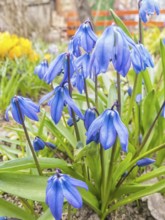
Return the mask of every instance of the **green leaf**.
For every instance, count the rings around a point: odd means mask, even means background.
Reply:
[[[160,52],[162,64],[163,73],[163,77],[164,87],[163,86],[164,90],[164,100],[165,98],[165,45],[163,43],[162,38],[160,41]]]
[[[122,176],[129,166],[129,162],[130,162],[132,158],[132,154],[130,153],[128,153],[124,160],[122,162],[121,161],[119,165],[115,170],[113,176],[115,184],[117,180]]]
[[[135,193],[130,195],[125,198],[122,198],[122,200],[118,201],[116,204],[111,206],[107,213],[107,214],[113,211],[114,210],[115,210],[119,207],[132,202],[139,199],[143,197],[160,191],[164,189],[165,187],[165,180],[162,180],[157,183],[153,185],[149,185],[144,189],[137,191],[139,192],[135,192]]]
[[[47,209],[42,216],[41,216],[36,220],[54,220],[54,217],[52,215],[50,211],[50,209]]]
[[[115,22],[120,28],[122,28],[125,33],[131,38],[132,38],[131,34],[128,29],[124,23],[117,15],[113,10],[114,9],[110,9],[110,11]]]
[[[40,176],[36,176],[24,174],[12,173],[7,173],[9,172],[5,173],[1,173],[0,176],[0,191],[6,192],[20,197],[32,200],[43,202],[45,201],[45,195],[46,185],[48,177]]]
[[[0,214],[1,216],[5,216],[9,217],[16,218],[23,220],[35,220],[35,217],[22,209],[18,207],[17,206],[10,203],[0,198]]]
[[[21,158],[8,161],[2,162],[0,164],[0,172],[13,171],[23,170],[26,169],[31,168],[35,168],[35,166],[34,161],[32,157],[29,157],[25,158]],[[67,172],[68,172],[72,169],[70,168],[69,168],[67,164],[64,160],[55,158],[39,158],[39,162],[42,169],[49,168],[58,168],[63,170]]]
[[[152,171],[150,171],[150,172],[139,177],[134,180],[136,183],[140,183],[156,177],[158,177],[165,174],[165,167],[160,167]]]
[[[99,202],[95,196],[89,191],[84,190],[86,189],[79,188],[79,190],[85,203],[90,207],[99,215],[101,212],[99,208]]]

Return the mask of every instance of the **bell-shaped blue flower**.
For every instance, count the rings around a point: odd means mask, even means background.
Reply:
[[[35,67],[34,73],[37,74],[40,79],[43,79],[46,72],[47,72],[48,68],[48,61],[47,60],[43,60],[39,65]]]
[[[26,116],[31,119],[37,121],[38,121],[38,118],[37,113],[41,112],[40,111],[40,109],[38,105],[34,103],[31,99],[22,97],[20,96],[14,96],[11,100],[10,104],[7,109],[5,115],[6,120],[9,121],[9,117],[8,113],[11,108],[11,111],[13,118],[17,123],[22,124]]]
[[[68,201],[67,202],[75,208],[81,208],[83,204],[81,195],[77,189],[77,187],[80,187],[85,189],[88,190],[88,187],[85,182],[76,179],[69,176],[65,174],[62,174],[60,170],[57,169],[55,175],[50,177],[48,180],[46,191],[46,203],[49,207],[52,214],[56,220],[61,220],[63,206],[64,198]]]
[[[84,76],[83,71],[81,68],[80,70],[76,72],[73,76],[71,81],[74,88],[75,86],[78,90],[80,94],[81,92],[81,95],[84,90],[84,85],[85,87],[84,80]]]
[[[117,135],[118,135],[122,149],[125,152],[127,152],[128,142],[128,131],[126,127],[121,120],[119,115],[117,111],[116,110],[108,109],[107,109],[97,118],[96,118],[90,126],[87,132],[87,144],[91,142],[91,137],[97,134],[98,131],[99,133],[99,140],[101,144],[105,150],[111,148],[115,142]]]
[[[65,53],[61,53],[56,59],[51,62],[47,71],[43,78],[48,84],[52,82],[55,78],[57,76],[61,74],[62,72],[64,75],[61,85],[62,84],[68,80],[68,76],[70,73],[70,76],[71,78],[75,70],[75,67],[73,59],[73,55],[71,54]],[[68,71],[69,71],[71,72],[68,73]]]
[[[84,125],[86,129],[87,132],[89,128],[92,123],[96,118],[96,113],[95,109],[90,108],[86,110],[84,116]],[[91,136],[90,139],[89,141],[88,139],[88,143],[91,143],[89,142],[93,141],[97,143],[99,143],[99,130],[96,134]]]
[[[151,56],[145,47],[141,44],[137,44],[136,46],[136,50],[135,48],[132,48],[131,53],[131,59],[133,67],[136,73],[138,73],[145,70],[148,67],[152,67],[153,69],[154,65],[154,64]]]
[[[110,61],[112,61],[114,67],[117,72],[123,76],[125,76],[127,73],[130,67],[131,63],[130,52],[130,48],[132,48],[136,45],[134,41],[129,37],[125,34],[121,28],[114,25],[111,25],[105,29],[101,37],[97,40],[95,48],[91,56],[91,60],[89,66],[89,71],[92,72],[94,68],[94,70],[95,74],[104,73],[107,71]]]
[[[47,142],[43,141],[40,137],[35,137],[35,139],[33,141],[33,146],[35,151],[37,152],[44,149],[45,145],[46,146],[52,149],[55,149],[57,147],[55,145],[49,142]]]
[[[140,6],[139,15],[142,21],[145,23],[147,22],[147,15],[152,15],[156,12],[157,15],[159,15],[160,11],[159,5],[157,0],[141,0],[140,2]]]
[[[90,60],[90,54],[84,53],[86,54],[84,54],[76,59],[75,63],[78,70],[81,69],[82,72],[84,77],[85,78],[89,77],[89,70],[88,68]]]
[[[51,116],[53,120],[55,123],[56,124],[58,123],[62,115],[63,108],[64,108],[67,104],[68,108],[72,109],[79,118],[83,120],[84,119],[83,115],[72,99],[69,94],[68,88],[65,86],[59,86],[55,88],[54,91],[51,92],[43,97],[39,102],[39,104],[41,104],[47,100],[50,99],[48,103],[50,105],[51,111]]]
[[[137,166],[141,167],[149,165],[155,162],[156,161],[150,158],[144,158],[139,160],[138,160],[136,164]]]
[[[91,26],[91,22],[88,20],[81,24],[80,26],[76,32],[73,38],[72,39],[72,47],[73,49],[72,54],[77,56],[78,54],[77,52],[80,47],[84,49],[85,52],[90,53],[93,49],[97,40],[97,37],[93,31]]]

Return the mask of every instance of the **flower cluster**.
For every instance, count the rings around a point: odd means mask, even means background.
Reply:
[[[10,59],[19,58],[25,56],[32,61],[34,61],[38,60],[39,57],[37,53],[33,50],[31,41],[28,40],[28,39],[21,37],[17,37],[19,36],[12,34],[7,33],[9,32],[2,32],[4,33],[0,33],[0,46],[1,50],[0,51],[0,58],[4,58],[9,57]]]

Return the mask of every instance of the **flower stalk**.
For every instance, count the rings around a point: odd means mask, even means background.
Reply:
[[[22,126],[27,140],[32,154],[34,161],[35,162],[38,173],[41,177],[42,173],[37,157],[34,151],[33,147],[31,143],[30,138],[28,134],[27,129],[24,122],[20,106],[18,100],[16,100],[17,109],[18,109],[21,121],[22,121]]]

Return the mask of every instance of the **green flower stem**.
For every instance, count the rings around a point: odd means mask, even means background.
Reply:
[[[86,99],[88,109],[89,107],[90,109],[90,104],[89,99],[87,85],[85,77],[84,79],[84,88]]]
[[[68,80],[69,92],[71,99],[72,97],[72,87],[71,83],[70,70],[70,55],[68,52],[67,56],[68,68]],[[73,117],[73,123],[76,135],[77,142],[80,141],[80,136],[76,120],[75,114],[73,110],[71,108],[72,119]]]
[[[68,204],[68,218],[66,219],[71,220],[71,206],[72,205]]]
[[[34,161],[36,165],[37,171],[38,169],[38,174],[41,175],[42,175],[42,173],[38,160],[33,147],[30,140],[27,130],[27,129],[24,122],[21,110],[19,104],[19,103],[17,100],[16,103],[19,113],[22,123],[22,126],[27,140],[32,154]]]
[[[139,43],[142,43],[143,45],[143,27],[141,18],[139,16]],[[139,11],[140,9],[140,4],[141,0],[139,0],[138,7]]]
[[[106,180],[105,177],[105,173],[104,158],[104,150],[102,146],[101,145],[100,143],[100,154],[101,168],[101,194],[100,192],[101,196],[101,201],[104,201],[105,185],[106,183],[105,180]]]
[[[96,75],[95,77],[95,106],[97,110],[98,108],[98,80]]]
[[[118,101],[118,105],[117,109],[119,113],[120,116],[121,114],[121,92],[120,79],[120,74],[119,73],[115,73],[117,74],[117,89]]]
[[[135,164],[125,176],[120,178],[120,179],[116,185],[116,188],[117,190],[124,181],[130,174],[136,166]]]
[[[141,145],[140,146],[137,152],[134,157],[135,158],[138,154],[139,156],[140,151],[141,152],[147,141],[150,136],[151,133],[159,117],[165,104],[165,103],[164,101],[160,109],[151,125],[148,131],[144,137],[144,138]]]
[[[129,102],[129,107],[127,117],[125,123],[126,127],[129,123],[129,119],[130,120],[131,113],[133,106],[133,104],[135,99],[136,89],[138,80],[138,76],[136,73],[134,82],[133,91],[131,97],[130,104]]]
[[[111,156],[109,166],[108,176],[106,184],[106,193],[104,195],[104,200],[101,202],[105,201],[102,205],[102,213],[104,213],[108,205],[109,200],[110,196],[110,194],[112,187],[113,182],[112,181],[113,170],[114,166],[113,167],[114,163],[114,160],[117,147],[117,141],[116,139],[114,146],[112,148]]]

